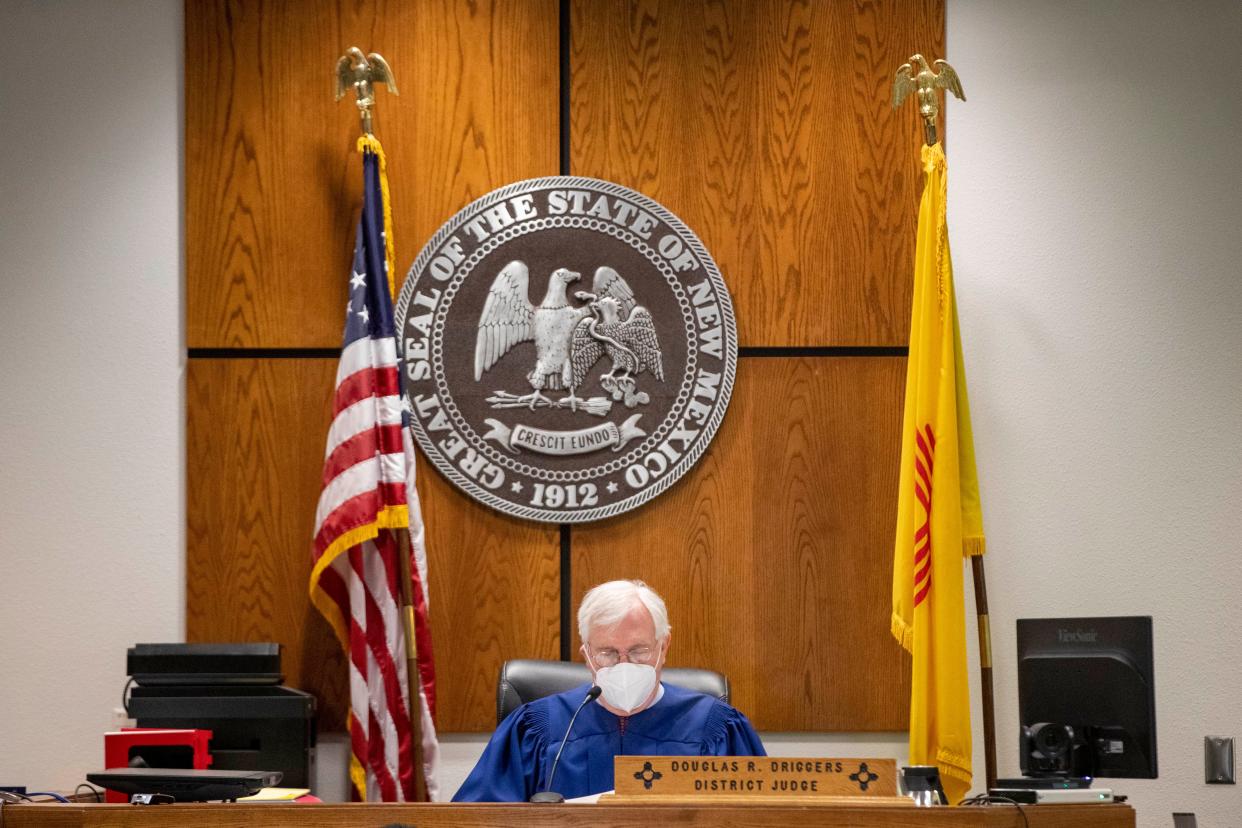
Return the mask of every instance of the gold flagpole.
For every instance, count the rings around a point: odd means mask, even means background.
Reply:
[[[953,67],[943,60],[935,60],[932,65],[939,69],[937,74],[921,54],[915,54],[897,70],[893,88],[893,108],[899,107],[911,92],[915,91],[924,128],[924,140],[927,146],[933,146],[938,140],[937,119],[940,107],[936,89],[944,89],[952,93],[962,101],[966,100],[959,77]],[[995,786],[997,777],[993,675],[989,611],[982,555],[971,555],[971,561],[977,614],[986,780],[989,789]]]
[[[972,555],[971,560],[977,615],[983,721],[983,729],[985,744],[985,766],[987,785],[989,789],[995,787],[997,778],[996,755],[995,720],[990,624],[983,559],[982,555]]]
[[[415,802],[429,802],[423,753],[422,702],[420,691],[421,683],[416,635],[414,600],[412,590],[411,547],[408,529],[402,529],[397,531],[397,541],[399,548],[400,572],[404,622],[409,709],[411,722],[412,760],[415,771]]]
[[[941,72],[935,73],[921,54],[914,54],[909,61],[898,68],[893,88],[893,108],[899,107],[911,91],[916,91],[920,114],[923,118],[925,143],[930,147],[938,141],[936,120],[939,113],[938,88],[946,89],[965,102],[965,97],[958,75],[948,63],[942,60],[935,60],[933,64]]]
[[[349,47],[344,55],[339,58],[336,65],[336,88],[335,97],[338,102],[352,86],[356,94],[356,104],[360,113],[362,132],[364,136],[372,136],[372,109],[374,105],[374,83],[383,83],[391,94],[399,95],[392,71],[382,56],[374,52],[366,55],[357,47]]]

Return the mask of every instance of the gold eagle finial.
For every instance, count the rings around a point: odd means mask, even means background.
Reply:
[[[966,100],[959,78],[953,67],[943,60],[935,60],[933,64],[940,72],[935,73],[921,54],[915,54],[897,70],[893,88],[893,108],[899,107],[911,91],[916,91],[920,114],[924,121],[926,143],[930,146],[936,142],[936,120],[940,111],[936,89],[941,88],[948,90],[961,100]],[[919,68],[916,75],[913,66],[917,64]]]
[[[395,95],[399,94],[391,68],[380,54],[373,52],[366,56],[358,47],[350,47],[345,54],[337,61],[336,72],[336,100],[340,100],[352,86],[356,93],[356,101],[361,117],[363,134],[372,135],[372,108],[374,104],[374,83],[382,83],[386,85],[389,92]]]

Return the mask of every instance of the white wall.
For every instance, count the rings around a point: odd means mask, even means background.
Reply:
[[[126,677],[125,649],[137,641],[181,640],[184,633],[184,536],[182,368],[181,97],[182,15],[180,2],[51,2],[4,0],[0,7],[0,174],[0,709],[0,784],[23,784],[38,790],[71,788],[103,764],[102,733],[111,728]]]
[[[1203,785],[1202,736],[1242,734],[1242,615],[1231,608],[1242,587],[1235,525],[1242,499],[1242,201],[1242,164],[1232,146],[1242,133],[1233,48],[1242,40],[1242,4],[1216,3],[948,1],[949,57],[961,72],[970,101],[949,111],[950,220],[987,520],[1002,774],[1017,774],[1013,619],[1044,615],[1145,613],[1155,615],[1161,779],[1113,783],[1136,801],[1142,826],[1168,826],[1172,810],[1195,810],[1206,828],[1237,824],[1238,788]],[[124,648],[139,640],[179,640],[183,634],[184,502],[180,85],[182,48],[181,3],[6,0],[0,4],[0,113],[0,560],[0,783],[69,788],[102,761],[100,732],[110,727],[124,677]],[[863,748],[901,756],[901,739],[797,734],[771,737],[774,753]],[[446,749],[458,780],[480,748],[478,738],[458,737]]]
[[[948,0],[948,50],[969,98],[948,111],[949,219],[989,542],[988,566],[994,645],[1001,775],[1018,774],[1014,618],[1099,614],[1154,615],[1160,779],[1111,781],[1114,789],[1132,796],[1142,826],[1170,826],[1172,811],[1196,811],[1201,826],[1224,828],[1241,824],[1242,796],[1236,786],[1205,786],[1202,747],[1205,734],[1242,736],[1242,568],[1238,527],[1242,504],[1242,200],[1242,101],[1237,86],[1242,7],[1238,2]]]

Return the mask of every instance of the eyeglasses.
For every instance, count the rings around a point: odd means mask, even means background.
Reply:
[[[623,656],[626,661],[637,664],[647,664],[651,662],[658,651],[649,646],[637,646],[622,653],[615,649],[609,648],[593,651],[586,645],[588,655],[598,667],[611,667],[617,665]]]

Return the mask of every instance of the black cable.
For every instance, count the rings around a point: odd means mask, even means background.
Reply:
[[[78,784],[74,791],[74,798],[78,797],[80,792],[83,787],[87,788],[95,797],[96,802],[103,802],[102,793],[102,789],[97,788],[89,783],[84,782]]]
[[[571,126],[571,34],[570,30],[571,18],[570,3],[566,0],[560,0],[558,29],[559,51],[558,105],[559,119],[559,174],[563,176],[571,176],[571,157],[570,152]]]
[[[122,692],[122,706],[128,718],[130,713],[129,708],[129,691],[134,682],[134,678],[130,677],[127,681]]]
[[[571,661],[573,655],[572,642],[573,604],[571,567],[572,563],[572,524],[560,524],[559,530],[560,552],[560,661]]]
[[[1029,828],[1029,821],[1022,803],[1007,797],[984,794],[979,794],[959,802],[960,806],[985,806],[993,804],[1007,804],[1016,807],[1023,820],[1023,825]]]

